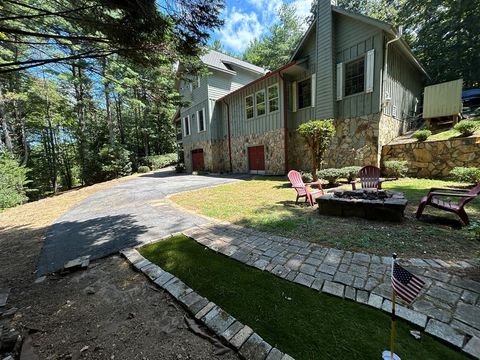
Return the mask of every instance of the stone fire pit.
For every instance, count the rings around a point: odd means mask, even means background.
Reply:
[[[365,189],[350,191],[346,190],[335,191],[316,198],[320,214],[347,217],[358,217],[375,220],[402,222],[404,216],[404,212],[407,202],[402,192],[396,192],[387,190]]]

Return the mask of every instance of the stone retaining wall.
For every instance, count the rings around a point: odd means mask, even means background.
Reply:
[[[454,167],[480,167],[480,136],[471,136],[471,137],[446,140],[419,142],[414,142],[391,144],[382,147],[382,162],[390,160],[405,160],[408,162],[409,176],[418,177],[441,178],[447,177]]]

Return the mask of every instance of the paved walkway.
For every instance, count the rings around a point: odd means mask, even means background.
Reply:
[[[90,255],[92,259],[100,258],[117,252],[124,248],[134,246],[151,241],[196,225],[202,224],[206,222],[204,218],[180,211],[168,203],[164,198],[169,194],[237,181],[237,179],[224,177],[181,175],[177,175],[172,171],[163,171],[144,175],[131,180],[125,181],[111,188],[93,195],[71,209],[56,221],[49,230],[38,263],[37,276],[61,269],[66,261],[82,256]]]
[[[214,222],[197,226],[182,232],[205,246],[239,261],[316,290],[369,305],[390,312],[391,310],[391,291],[390,274],[391,258],[321,247],[310,243],[267,234],[228,224]],[[397,307],[397,315],[425,329],[426,332],[442,339],[476,358],[480,358],[480,283],[454,275],[455,271],[479,265],[473,261],[446,262],[441,260],[401,259],[401,263],[412,272],[420,276],[427,283],[420,295],[411,306],[401,305]]]

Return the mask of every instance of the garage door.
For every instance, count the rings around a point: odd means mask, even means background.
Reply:
[[[250,173],[258,174],[262,174],[265,173],[265,157],[264,146],[254,146],[248,148],[248,155],[249,169]]]
[[[192,169],[193,171],[197,171],[204,170],[204,158],[203,149],[194,149],[196,150],[192,150]]]

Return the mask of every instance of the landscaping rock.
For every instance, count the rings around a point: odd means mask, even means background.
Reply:
[[[477,359],[480,359],[480,338],[476,337],[472,337],[468,342],[463,349],[463,351]]]
[[[144,258],[137,250],[133,249],[125,249],[127,250],[122,250],[121,253],[132,265],[136,263],[137,262],[144,260]]]
[[[444,289],[438,286],[432,286],[427,292],[426,294],[432,297],[437,299],[442,302],[446,303],[450,305],[454,305],[460,298],[460,294],[447,290]]]
[[[0,307],[6,306],[7,302],[10,292],[10,288],[6,289],[0,289]]]
[[[457,306],[456,310],[453,317],[477,329],[480,329],[480,307],[460,302]]]
[[[162,275],[155,280],[154,281],[155,283],[161,287],[162,287],[174,277],[173,275],[165,271]]]
[[[395,311],[397,316],[410,322],[423,328],[424,328],[427,323],[427,316],[416,311],[407,308],[401,305],[397,304],[396,303],[396,307]],[[382,309],[387,312],[391,312],[392,304],[390,300],[385,299],[382,305]]]
[[[149,260],[145,259],[142,260],[137,262],[132,265],[138,270],[141,271],[142,268],[147,266],[151,265],[151,262]]]
[[[221,309],[220,309],[215,317],[207,319],[206,320],[205,322],[208,327],[217,334],[219,335],[229,328],[229,326],[233,324],[235,322],[235,318],[234,318],[230,315]]]
[[[258,334],[254,333],[248,339],[242,346],[239,351],[241,355],[247,359],[256,360],[265,360],[268,354],[272,348],[272,346],[265,342]]]
[[[355,301],[356,290],[352,287],[348,286],[345,289],[345,298]]]
[[[445,341],[453,345],[461,348],[463,345],[465,339],[464,335],[460,334],[450,326],[446,324],[433,319],[428,322],[425,332],[432,335],[436,336]]]
[[[191,289],[184,283],[180,280],[176,278],[170,281],[164,285],[164,289],[168,291],[171,295],[177,299],[181,296],[188,293],[194,291]]]
[[[220,334],[220,336],[224,338],[225,340],[230,341],[234,335],[235,336],[244,326],[241,322],[237,321],[234,322],[234,323],[230,325],[227,329]]]
[[[369,298],[368,303],[368,305],[379,309],[380,308],[382,307],[383,297],[377,295],[372,293]]]
[[[64,265],[63,269],[67,271],[75,271],[80,269],[84,269],[88,267],[90,260],[90,255],[85,255],[87,256],[82,256],[72,260],[66,262]]]
[[[201,319],[202,318],[215,307],[215,304],[212,302],[210,302],[206,305],[200,310],[195,314],[195,318],[197,319]]]
[[[353,284],[354,276],[347,273],[343,273],[339,271],[334,275],[333,280],[333,281],[341,283],[345,285],[351,285]]]
[[[367,291],[361,290],[357,290],[356,299],[357,302],[366,304],[368,303],[369,295]]]
[[[315,279],[313,276],[307,275],[303,273],[299,273],[294,280],[294,282],[298,283],[298,284],[310,287]]]
[[[269,353],[266,359],[267,360],[282,360],[282,359],[284,355],[281,351],[276,348],[273,348]]]
[[[145,266],[142,270],[143,273],[145,274],[153,281],[155,280],[163,274],[164,272],[160,267],[154,264],[151,265],[146,267]]]

